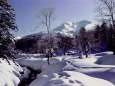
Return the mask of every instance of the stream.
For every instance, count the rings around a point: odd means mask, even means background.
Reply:
[[[37,74],[40,74],[41,72],[42,71],[37,71],[32,69],[32,68],[29,67],[25,67],[31,71],[31,73],[30,73],[28,78],[21,80],[18,86],[29,86],[32,81],[36,79]],[[22,77],[24,73],[23,71],[22,75]]]

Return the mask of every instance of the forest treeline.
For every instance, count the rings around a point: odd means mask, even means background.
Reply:
[[[50,34],[50,38],[49,40],[47,35],[41,36],[35,35],[37,36],[29,37],[25,38],[27,37],[25,37],[21,39],[16,41],[16,48],[19,52],[26,53],[39,53],[46,54],[48,49],[50,48],[48,47],[50,47],[52,51],[50,52],[53,54],[59,55],[61,51],[65,56],[65,52],[72,48],[76,49],[78,54],[80,53],[84,53],[86,56],[87,58],[88,53],[93,53],[107,51],[115,51],[115,31],[112,27],[112,25],[109,25],[105,22],[104,21],[101,25],[97,25],[91,30],[88,31],[84,28],[86,27],[81,27],[81,28],[74,36],[74,37],[65,36],[63,35],[57,36],[51,33]],[[50,46],[48,46],[48,42],[50,42]]]

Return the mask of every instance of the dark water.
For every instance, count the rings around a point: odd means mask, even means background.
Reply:
[[[32,81],[36,79],[37,74],[40,74],[41,72],[42,71],[38,71],[31,69],[33,68],[27,67],[27,69],[28,69],[32,72],[28,75],[30,76],[26,79],[22,80],[21,81],[18,86],[29,86],[29,85]]]

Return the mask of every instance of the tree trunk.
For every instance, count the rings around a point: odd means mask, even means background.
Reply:
[[[88,56],[88,50],[86,48],[85,51],[86,59]]]
[[[113,52],[113,55],[115,55],[115,49]]]
[[[64,57],[65,55],[66,50],[64,48]]]
[[[86,53],[86,59],[88,57],[88,53]]]
[[[50,66],[49,58],[49,54],[47,58],[47,62]]]
[[[65,55],[65,50],[64,52],[64,57]]]

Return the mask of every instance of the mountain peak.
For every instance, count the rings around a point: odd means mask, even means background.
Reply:
[[[85,27],[87,29],[85,30],[90,30],[94,28],[95,24],[96,23],[89,22],[91,21],[83,20],[78,22],[73,21],[75,22],[67,21],[67,22],[62,24],[56,28],[54,29],[53,29],[52,33],[58,36],[66,36],[73,37],[73,35],[77,33],[80,29],[81,27]],[[40,33],[36,33],[34,34],[28,35],[22,38],[28,38],[36,36],[42,36],[47,35],[47,32],[38,32]],[[17,38],[19,38],[18,36]]]
[[[69,35],[73,35],[80,30],[81,27],[86,27],[87,25],[93,23],[91,22],[86,20],[82,20],[82,21],[77,22],[73,21],[75,22],[68,21],[65,23],[64,23],[56,28],[55,27],[54,31],[59,33],[63,34],[67,35],[65,34]]]

